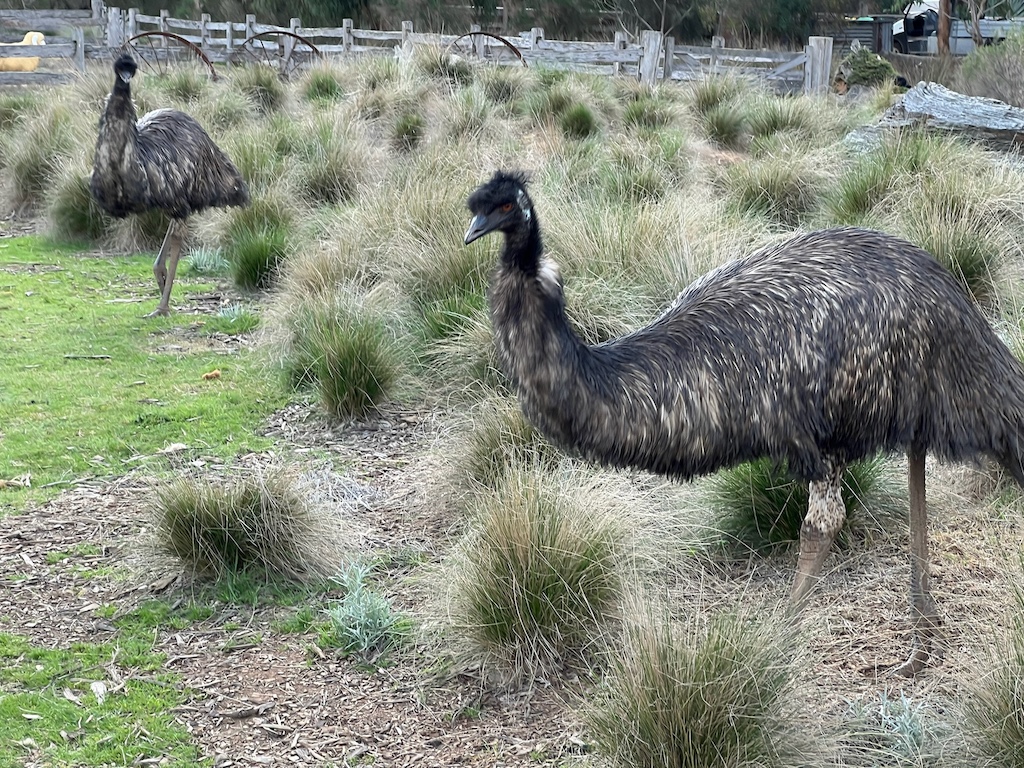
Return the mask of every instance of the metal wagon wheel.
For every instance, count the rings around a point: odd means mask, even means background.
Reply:
[[[507,39],[499,35],[487,32],[479,31],[466,33],[455,38],[449,45],[447,49],[447,53],[457,53],[465,58],[481,60],[478,54],[478,47],[482,42],[485,47],[485,56],[483,60],[500,64],[512,64],[517,60],[524,67],[528,66],[524,57],[517,47]],[[496,41],[502,45],[487,44],[488,40]]]
[[[282,79],[288,79],[301,69],[307,67],[313,62],[323,58],[323,54],[319,50],[312,42],[300,35],[286,30],[271,30],[249,36],[231,55],[230,60],[233,65],[244,65],[251,64],[272,67]]]
[[[217,80],[217,75],[212,62],[200,48],[185,38],[173,33],[157,31],[141,32],[131,37],[120,47],[119,52],[130,52],[141,67],[149,73],[163,76],[167,75],[172,64],[184,62],[197,65],[208,73],[211,80]]]

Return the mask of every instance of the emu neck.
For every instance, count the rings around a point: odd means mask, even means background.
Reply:
[[[106,212],[118,217],[143,211],[148,204],[148,180],[140,158],[135,108],[132,102],[129,84],[116,77],[114,86],[109,96],[101,119],[95,151],[91,187],[94,196]]]

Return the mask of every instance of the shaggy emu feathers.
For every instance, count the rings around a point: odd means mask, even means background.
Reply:
[[[793,475],[812,482],[826,478],[830,467],[902,448],[954,460],[993,456],[1024,484],[1020,439],[1024,415],[1024,371],[948,271],[924,250],[893,236],[852,227],[803,234],[722,266],[692,283],[656,321],[630,334],[592,347],[581,342],[568,323],[557,269],[543,258],[539,224],[520,174],[498,173],[471,196],[468,205],[474,216],[467,242],[495,230],[505,234],[505,244],[488,295],[501,368],[515,382],[524,413],[549,439],[600,464],[640,468],[683,480],[763,456],[786,462]]]

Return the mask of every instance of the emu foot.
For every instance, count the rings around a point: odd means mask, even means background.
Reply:
[[[936,641],[938,633],[939,619],[934,615],[920,618],[915,629],[915,646],[908,659],[894,670],[896,674],[906,677],[913,677],[929,666],[937,666],[943,658],[942,650],[937,646]]]
[[[169,316],[170,312],[168,307],[162,305],[157,307],[153,312],[144,315],[145,318],[160,317],[164,317]]]

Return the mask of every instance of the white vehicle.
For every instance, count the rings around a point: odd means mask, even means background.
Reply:
[[[896,53],[918,54],[937,54],[938,0],[908,3],[903,10],[903,17],[892,25],[893,49]],[[1003,39],[1014,28],[1024,28],[1024,19],[998,19],[982,18],[979,22],[981,36],[987,44],[994,44]],[[955,7],[951,24],[950,35],[950,52],[954,55],[965,55],[971,52],[975,46],[971,33],[971,24],[956,17]]]

